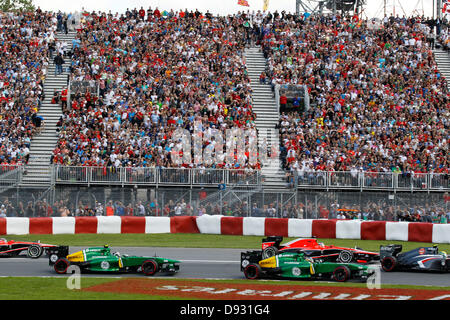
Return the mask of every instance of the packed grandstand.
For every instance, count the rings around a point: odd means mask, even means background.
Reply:
[[[254,127],[255,114],[252,110],[252,92],[242,50],[251,43],[260,45],[268,61],[266,81],[273,85],[282,83],[307,84],[313,107],[308,113],[296,112],[280,114],[281,145],[285,168],[342,171],[361,170],[384,171],[448,172],[449,93],[446,80],[440,73],[427,40],[430,29],[419,17],[389,19],[382,28],[370,28],[370,21],[351,17],[298,17],[286,14],[272,16],[259,12],[255,14],[241,13],[222,17],[195,12],[147,10],[142,17],[136,9],[121,15],[93,12],[84,14],[76,36],[77,44],[69,55],[71,63],[70,79],[78,81],[97,80],[100,90],[98,96],[76,91],[69,107],[64,109],[58,145],[54,152],[53,163],[65,165],[116,166],[155,166],[172,167],[169,150],[178,142],[170,140],[174,128],[180,127],[193,131],[194,120],[202,121],[204,133],[212,128],[222,130],[237,127]],[[36,130],[33,114],[37,113],[43,94],[42,86],[50,60],[49,45],[56,40],[57,20],[54,13],[2,14],[2,138],[2,163],[26,162],[25,151]],[[213,142],[204,138],[203,147]],[[226,164],[214,163],[218,168]],[[12,125],[20,130],[10,130]]]
[[[180,166],[171,160],[171,152],[181,141],[171,138],[175,129],[182,128],[194,133],[194,122],[200,122],[203,133],[202,150],[217,143],[211,132],[217,130],[225,135],[226,130],[235,128],[256,129],[252,98],[252,89],[244,52],[248,47],[259,47],[267,61],[267,67],[260,81],[271,85],[273,92],[277,84],[306,85],[311,101],[311,109],[284,111],[279,116],[280,146],[279,152],[284,169],[302,176],[305,172],[340,171],[351,172],[448,173],[449,106],[450,98],[447,81],[438,68],[432,49],[435,30],[424,17],[389,17],[376,27],[372,21],[355,16],[304,16],[285,13],[245,12],[223,16],[195,11],[181,11],[135,8],[124,13],[98,12],[82,12],[71,51],[65,51],[57,35],[67,29],[67,16],[57,12],[0,13],[1,63],[0,81],[1,137],[0,159],[2,164],[26,164],[32,139],[46,122],[36,115],[44,98],[43,83],[55,55],[60,51],[70,63],[69,82],[95,82],[99,92],[73,90],[68,103],[63,105],[63,115],[58,124],[58,140],[50,163],[61,166],[174,168]],[[251,165],[246,153],[247,161],[232,163],[223,162],[182,164],[189,168],[261,169],[261,163]],[[437,39],[446,48],[449,25],[444,21]]]

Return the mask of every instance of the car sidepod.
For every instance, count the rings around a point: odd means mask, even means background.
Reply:
[[[141,272],[148,276],[151,276],[159,272],[160,273],[174,274],[180,271],[180,261],[176,260],[159,257],[149,257],[127,256],[122,257],[123,265],[126,271],[132,271]]]

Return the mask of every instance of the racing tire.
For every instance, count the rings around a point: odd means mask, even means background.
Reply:
[[[247,279],[254,280],[260,278],[261,274],[261,268],[259,264],[252,263],[245,267],[244,272],[244,274]]]
[[[32,245],[28,247],[27,251],[27,255],[29,258],[36,259],[40,257],[43,254],[44,250],[41,246],[37,245]]]
[[[59,274],[63,274],[67,273],[67,271],[70,265],[70,262],[65,258],[60,258],[55,262],[54,267],[55,272]]]
[[[275,247],[274,246],[270,246],[266,248],[262,251],[262,259],[266,259],[274,256],[278,254],[279,250]]]
[[[384,272],[392,272],[395,268],[397,264],[397,260],[395,257],[391,256],[386,256],[388,257],[384,257],[381,262],[381,266]]]
[[[350,280],[351,273],[350,269],[346,266],[337,266],[333,272],[333,279],[338,282],[346,282],[349,278]]]
[[[147,276],[152,276],[157,272],[159,268],[158,263],[154,260],[147,260],[143,262],[141,268],[143,273]]]
[[[338,261],[342,263],[350,263],[353,259],[353,253],[347,250],[344,250],[340,252],[338,257]]]

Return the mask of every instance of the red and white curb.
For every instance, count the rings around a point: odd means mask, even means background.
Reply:
[[[389,240],[409,241],[435,243],[450,243],[450,224],[439,224],[411,222],[366,221],[354,220],[327,220],[268,218],[258,217],[229,217],[217,215],[205,215],[198,217],[185,216],[169,217],[140,217],[118,216],[80,217],[19,218],[0,218],[0,235],[55,234],[91,234],[162,233],[190,233],[264,236],[275,235],[287,237],[312,237],[334,239]]]

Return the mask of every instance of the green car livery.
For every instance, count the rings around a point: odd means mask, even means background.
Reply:
[[[369,274],[368,270],[369,266],[360,264],[352,263],[323,262],[306,258],[303,253],[295,253],[293,252],[281,253],[266,259],[261,259],[262,255],[261,251],[250,251],[241,253],[241,269],[247,279],[270,278],[312,279],[329,279],[342,282],[352,279],[357,279],[364,280],[368,278]]]
[[[87,248],[69,255],[67,246],[61,246],[53,249],[49,253],[49,264],[53,266],[54,270],[59,274],[67,273],[70,266],[78,266],[81,271],[100,272],[115,272],[119,273],[130,272],[141,272],[146,275],[151,276],[158,272],[175,273],[179,271],[179,265],[180,261],[158,257],[149,257],[122,255],[117,252],[112,253],[108,246]]]

